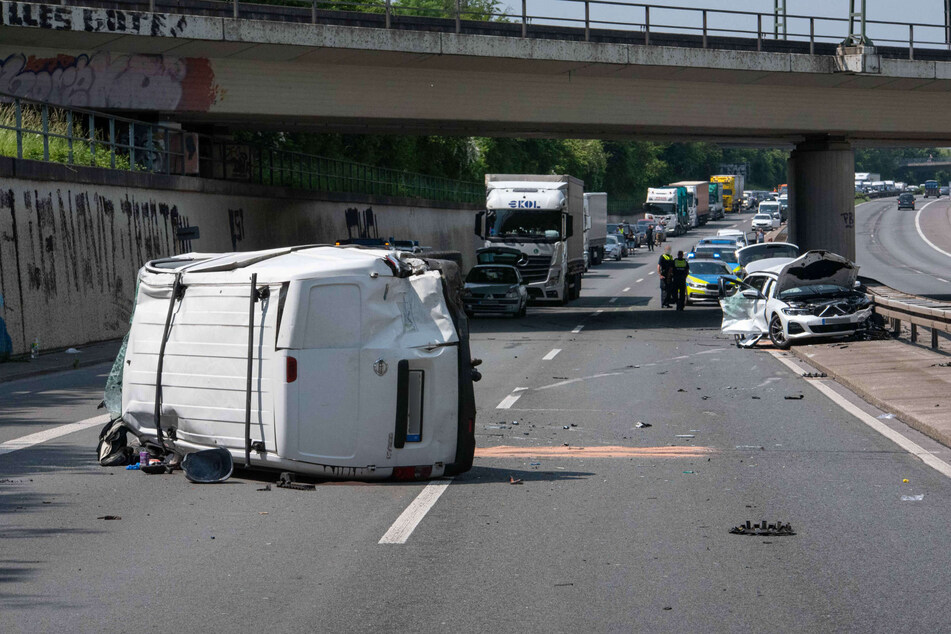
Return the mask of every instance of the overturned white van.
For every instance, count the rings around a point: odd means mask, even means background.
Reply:
[[[190,254],[149,262],[140,272],[136,303],[123,366],[121,417],[140,436],[180,455],[217,446],[229,449],[238,465],[285,470],[322,477],[374,479],[439,477],[469,470],[473,461],[475,408],[472,382],[480,378],[469,353],[468,327],[461,301],[462,282],[455,263],[377,249],[319,246],[224,254]]]

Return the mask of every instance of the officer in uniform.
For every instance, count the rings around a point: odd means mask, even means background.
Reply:
[[[657,270],[660,282],[661,298],[661,303],[664,308],[669,307],[672,299],[672,275],[673,259],[670,254],[671,250],[670,245],[667,245],[663,254],[659,257]]]
[[[653,224],[648,224],[646,230],[646,240],[649,251],[652,252],[654,249],[654,233]]]
[[[677,257],[673,259],[672,264],[673,296],[676,297],[677,311],[684,311],[686,296],[686,282],[689,272],[689,263],[684,257],[683,251],[678,251]]]

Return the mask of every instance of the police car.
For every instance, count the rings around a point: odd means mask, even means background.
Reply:
[[[719,297],[719,281],[722,276],[732,278],[733,272],[721,259],[702,257],[695,257],[689,261],[690,271],[686,281],[686,300],[688,304],[707,302],[717,303]]]
[[[697,258],[710,258],[722,261],[729,267],[731,272],[739,272],[740,268],[737,253],[737,248],[735,244],[698,244],[687,256],[691,261],[691,269],[693,266],[692,261]]]

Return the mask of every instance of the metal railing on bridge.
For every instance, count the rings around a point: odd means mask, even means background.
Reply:
[[[271,2],[244,2],[237,0],[61,0],[62,4],[184,14],[210,15],[249,19],[344,24],[413,30],[477,33],[491,31],[494,35],[651,44],[655,43],[707,48],[740,48],[754,50],[793,50],[809,54],[834,52],[834,46],[850,38],[851,28],[849,16],[833,17],[711,8],[681,7],[666,4],[601,0],[554,0],[563,10],[552,11],[552,0],[522,0],[513,13],[470,8],[464,0],[447,0],[446,9],[436,10],[430,5],[414,5],[414,0],[275,0]],[[864,23],[869,37],[876,45],[901,48],[900,55],[914,60],[916,48],[951,50],[951,34],[946,24],[903,22],[866,19]]]
[[[0,156],[93,167],[170,175],[190,176],[286,187],[322,192],[363,194],[426,199],[445,202],[474,203],[484,200],[484,186],[480,183],[433,176],[239,142],[186,131],[172,125],[145,122],[81,108],[67,107],[0,93]]]

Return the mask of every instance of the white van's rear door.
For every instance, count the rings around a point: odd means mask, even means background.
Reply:
[[[177,439],[201,445],[244,450],[250,288],[249,284],[187,285],[184,296],[176,305],[164,357],[162,421],[163,430],[174,426]],[[169,288],[150,289],[143,281],[139,292],[124,377],[124,416],[131,418],[148,431],[154,428],[153,416],[157,362],[168,305]],[[282,358],[275,364],[275,324],[280,286],[269,288],[269,296],[255,303],[252,378],[251,441],[263,440],[268,451],[275,447],[273,386],[282,387]]]

